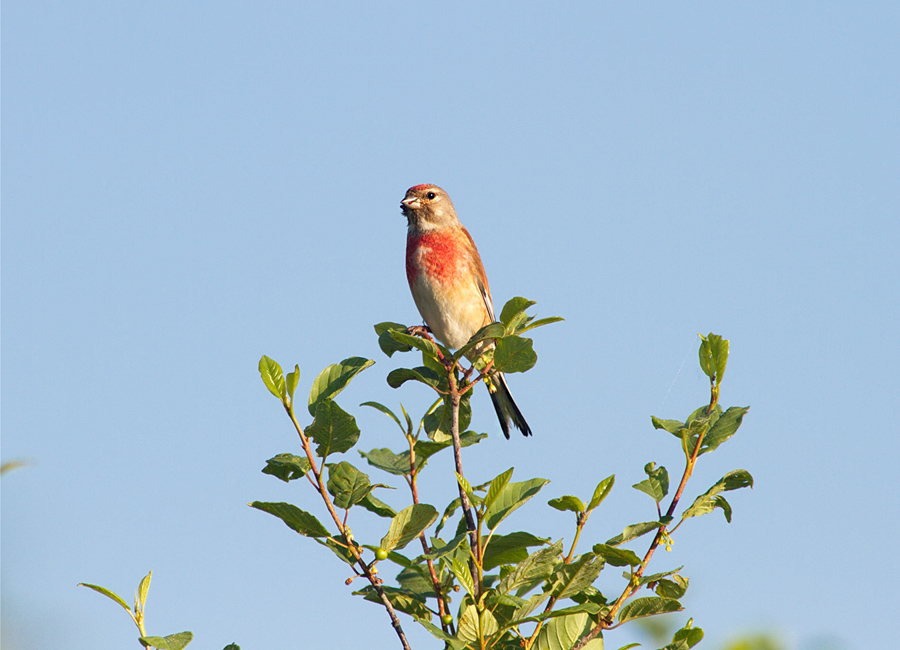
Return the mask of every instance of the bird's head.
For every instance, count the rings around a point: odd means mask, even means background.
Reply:
[[[421,184],[410,188],[401,202],[401,209],[408,222],[409,232],[426,232],[457,225],[458,221],[454,207],[447,193],[440,187],[430,184]]]

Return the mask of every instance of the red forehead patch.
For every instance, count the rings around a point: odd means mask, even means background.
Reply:
[[[420,184],[410,188],[410,190],[423,190],[427,188],[433,187],[433,185],[431,184]]]

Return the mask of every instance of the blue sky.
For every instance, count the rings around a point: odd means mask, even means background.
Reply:
[[[382,321],[419,322],[404,276],[405,223],[398,204],[408,186],[429,181],[447,189],[484,258],[496,305],[518,294],[537,301],[536,314],[567,319],[534,333],[538,365],[509,383],[536,435],[504,441],[485,394],[474,398],[475,428],[492,434],[467,460],[473,482],[515,466],[517,480],[538,476],[553,480],[509,525],[571,538],[571,521],[541,503],[567,492],[587,496],[601,478],[616,473],[616,488],[584,535],[599,542],[652,515],[652,503],[632,488],[651,459],[678,472],[680,451],[667,434],[652,431],[649,417],[682,418],[706,399],[707,383],[696,364],[697,333],[717,332],[732,342],[721,402],[752,407],[737,436],[702,462],[689,488],[699,494],[731,468],[749,469],[757,486],[734,494],[731,525],[717,513],[684,525],[670,554],[656,555],[651,570],[684,565],[692,584],[684,603],[712,647],[743,631],[772,630],[794,648],[876,649],[894,643],[895,595],[899,443],[891,422],[900,405],[900,155],[900,11],[896,3],[481,3],[73,3],[4,1],[2,35],[2,457],[32,462],[2,479],[3,646],[121,648],[137,642],[124,612],[75,583],[98,582],[127,597],[152,567],[148,633],[195,632],[194,647],[397,647],[383,610],[350,595],[344,570],[330,554],[245,504],[253,500],[290,501],[317,513],[311,493],[259,473],[267,458],[300,446],[255,369],[262,353],[302,370],[301,393],[324,366],[355,354],[377,360],[338,400],[359,419],[362,449],[401,445],[385,417],[356,405],[370,399],[420,412],[430,399],[419,387],[390,390],[383,377],[402,361],[381,355],[371,325]],[[450,458],[436,458],[422,490],[441,508],[449,497]],[[384,523],[361,518],[354,531],[380,540]],[[413,647],[440,647],[408,621]],[[613,649],[637,637],[625,628],[606,636]],[[610,570],[598,586],[611,593],[618,584]],[[383,498],[403,505],[400,491]]]

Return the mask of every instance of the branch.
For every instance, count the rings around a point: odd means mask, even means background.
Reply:
[[[308,438],[299,424],[293,410],[292,405],[283,404],[297,431],[314,476],[316,489],[322,498],[336,526],[347,542],[348,549],[364,575],[376,592],[388,613],[393,627],[399,638],[404,650],[411,650],[400,622],[392,605],[381,585],[381,580],[376,577],[371,568],[362,558],[356,545],[353,540],[351,531],[341,519],[332,503],[323,479],[321,471],[316,462],[316,458],[311,448]]]
[[[664,525],[659,528],[649,548],[625,589],[599,623],[573,647],[573,650],[579,650],[604,630],[613,628],[616,615],[623,605],[625,601],[637,591],[639,582],[661,540],[667,531],[667,527]],[[704,430],[698,437],[692,455],[688,460],[681,480],[666,514],[667,519],[671,517],[676,509],[688,480],[692,474],[705,433]],[[715,395],[711,401],[711,409],[715,402]]]

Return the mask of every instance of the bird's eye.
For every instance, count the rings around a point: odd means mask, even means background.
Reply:
[[[428,192],[427,195],[426,195],[429,200],[432,200],[436,198],[436,194],[433,192]]]

